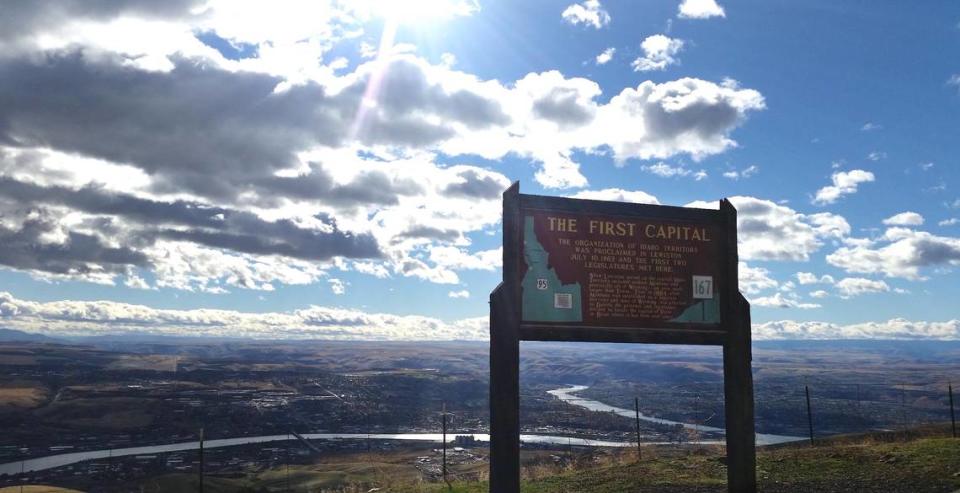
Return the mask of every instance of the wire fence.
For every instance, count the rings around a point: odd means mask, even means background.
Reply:
[[[958,404],[955,386],[949,381],[902,382],[904,381],[842,383],[811,380],[801,384],[794,380],[790,382],[757,382],[754,387],[755,426],[758,433],[810,438],[811,433],[816,438],[845,434],[904,431],[922,428],[927,425],[947,425],[949,432],[955,435]],[[675,421],[721,428],[725,425],[723,382],[712,381],[679,384],[667,387],[645,386],[635,396],[645,409],[655,409],[658,416],[666,416]],[[627,402],[625,397],[619,401]]]

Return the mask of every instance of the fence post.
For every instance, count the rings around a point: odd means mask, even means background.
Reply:
[[[814,443],[814,434],[812,416],[811,404],[809,386],[805,385],[806,403],[808,422],[809,436],[811,447]]]
[[[635,397],[636,426],[637,444],[637,453],[638,461],[642,460],[641,442],[640,421],[639,405],[639,401],[638,397]],[[952,404],[952,398],[951,401]]]
[[[443,440],[442,449],[442,476],[449,489],[450,488],[450,484],[447,478],[447,438],[446,440],[447,432],[447,414],[445,405],[445,401],[442,405],[442,442]]]
[[[199,431],[199,483],[198,487],[199,493],[204,493],[204,429],[201,427]]]
[[[952,384],[948,384],[948,389],[950,409],[952,434],[953,438],[957,438],[956,419],[955,417],[954,402],[952,387]]]

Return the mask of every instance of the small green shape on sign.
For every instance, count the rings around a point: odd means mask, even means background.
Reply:
[[[538,240],[534,226],[534,218],[526,215],[524,224],[523,245],[524,259],[527,266],[527,270],[521,282],[522,294],[522,318],[526,321],[561,322],[582,322],[581,288],[579,283],[562,284],[554,269],[549,267],[549,254]]]
[[[720,323],[720,304],[718,291],[714,290],[712,299],[704,299],[688,307],[677,317],[671,320],[671,322],[690,323],[702,323],[709,324]]]

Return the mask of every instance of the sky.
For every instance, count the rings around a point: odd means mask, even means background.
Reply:
[[[501,192],[516,180],[524,193],[710,208],[727,196],[739,211],[740,289],[751,302],[755,339],[824,339],[857,338],[960,339],[960,162],[960,2],[928,1],[921,10],[895,1],[663,0],[628,1],[384,0],[331,1],[107,0],[97,2],[5,0],[0,18],[0,327],[58,335],[136,333],[268,338],[485,340],[489,293],[501,279]]]

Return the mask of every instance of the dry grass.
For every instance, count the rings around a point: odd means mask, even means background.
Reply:
[[[44,485],[27,485],[23,486],[15,486],[0,488],[0,493],[20,493],[22,488],[22,493],[83,493],[77,490]]]
[[[30,409],[35,408],[43,404],[47,399],[48,393],[46,388],[36,386],[31,387],[12,387],[0,388],[0,408],[5,407],[9,407],[25,409]]]
[[[116,370],[139,370],[162,371],[176,371],[177,363],[177,356],[169,355],[124,355],[113,361],[107,365],[107,369]]]
[[[0,365],[19,366],[33,366],[38,364],[37,357],[33,355],[23,354],[14,354],[4,353],[0,359]]]

